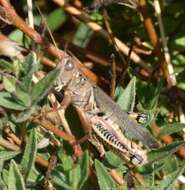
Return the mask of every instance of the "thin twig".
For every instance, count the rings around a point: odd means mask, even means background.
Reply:
[[[116,64],[114,55],[112,55],[112,68],[111,66],[112,70],[111,87],[111,93],[110,93],[112,98],[114,98],[115,94],[116,84]]]
[[[149,38],[154,48],[154,51],[156,55],[159,59],[160,64],[159,65],[166,79],[168,86],[169,87],[173,86],[173,84],[171,80],[171,78],[167,65],[164,54],[163,53],[161,50],[161,45],[159,41],[159,39],[156,32],[154,25],[151,18],[148,13],[147,3],[146,0],[140,0],[139,6],[138,8],[140,11],[144,19],[144,25],[147,32]]]
[[[19,146],[16,145],[11,143],[10,142],[6,140],[1,137],[0,138],[0,146],[3,146],[5,148],[10,149],[8,150],[19,151],[20,150]]]
[[[33,9],[33,4],[32,0],[27,0],[28,15],[28,23],[31,28],[34,29],[34,24]],[[33,52],[33,63],[36,64],[37,62],[37,57],[35,52]],[[34,49],[35,44],[34,43],[36,42],[32,41],[32,49]],[[33,74],[32,78],[34,81],[35,76]]]
[[[36,119],[32,122],[36,123],[46,129],[52,132],[57,136],[67,141],[71,144],[73,144],[74,140],[75,141],[73,136],[69,135],[63,131],[51,124],[49,121],[45,120],[40,120]]]
[[[34,28],[34,23],[33,14],[32,10],[33,10],[32,0],[27,0],[28,14],[28,22],[30,27],[33,28]]]
[[[4,130],[4,131],[15,143],[19,146],[21,146],[21,141],[12,131],[9,127],[6,127]]]
[[[124,184],[124,180],[123,180],[122,176],[120,176],[116,170],[112,169],[113,170],[110,170],[109,174],[110,174],[112,178],[116,181],[117,184],[122,185]]]
[[[113,35],[111,27],[108,20],[109,20],[109,17],[107,12],[105,8],[103,11],[103,12],[105,23],[105,24],[107,31],[108,35],[109,33],[110,39],[110,40],[115,49],[120,57],[124,65],[127,65],[127,63],[123,55],[122,54],[122,53],[119,49],[119,48],[116,43],[115,40],[114,36]]]
[[[49,162],[39,155],[36,155],[35,161],[37,161],[35,162],[46,168],[48,167],[49,163]]]
[[[171,61],[169,50],[167,44],[167,42],[165,34],[164,27],[162,19],[161,10],[159,0],[154,0],[154,6],[156,13],[159,24],[159,26],[161,37],[164,53],[164,56],[166,61],[167,67],[170,77],[171,78],[167,80],[170,80],[170,83],[174,86],[176,85],[176,81],[175,72],[172,64]]]

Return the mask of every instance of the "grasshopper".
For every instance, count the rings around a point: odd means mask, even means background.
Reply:
[[[85,121],[90,127],[90,138],[88,139],[99,151],[103,156],[104,152],[104,146],[114,152],[128,163],[135,166],[140,165],[147,163],[147,152],[146,148],[152,149],[158,147],[158,143],[151,135],[147,130],[140,125],[125,112],[105,93],[96,85],[91,81],[85,77],[85,76],[78,66],[78,65],[72,57],[68,55],[65,55],[61,62],[58,64],[57,69],[60,69],[60,73],[57,79],[56,83],[55,90],[59,92],[64,89],[66,96],[69,96],[72,104],[76,109],[82,113]],[[142,147],[134,141],[140,141],[143,145]]]

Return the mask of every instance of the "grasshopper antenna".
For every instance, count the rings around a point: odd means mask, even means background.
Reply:
[[[60,51],[53,36],[51,31],[44,16],[41,11],[38,5],[36,3],[36,7],[39,13],[40,14],[43,21],[47,29],[52,41],[54,45],[57,49],[57,53],[59,58],[62,59],[62,57],[60,53]]]

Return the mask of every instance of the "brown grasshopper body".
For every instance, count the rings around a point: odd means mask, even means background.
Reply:
[[[147,163],[147,151],[142,147],[132,140],[140,141],[146,147],[150,148],[154,148],[158,147],[158,144],[154,138],[150,134],[146,129],[141,126],[135,121],[129,117],[127,113],[122,111],[120,107],[107,95],[98,87],[94,83],[87,79],[74,61],[70,56],[65,56],[62,61],[58,66],[60,71],[55,90],[60,91],[63,87],[66,93],[71,97],[71,101],[74,107],[75,107],[82,112],[86,120],[91,127],[91,131],[89,141],[96,146],[99,150],[103,151],[102,145],[115,152],[119,156],[125,160],[133,165],[142,165]]]

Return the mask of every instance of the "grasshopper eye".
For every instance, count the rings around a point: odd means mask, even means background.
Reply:
[[[72,61],[68,60],[67,60],[64,66],[66,71],[71,71],[74,67],[74,63]]]

